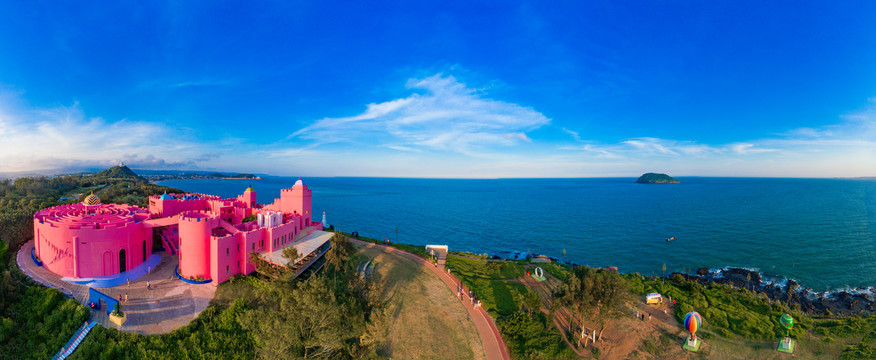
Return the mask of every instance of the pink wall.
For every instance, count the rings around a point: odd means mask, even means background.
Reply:
[[[256,192],[245,191],[244,194],[240,195],[237,199],[241,202],[247,207],[254,207],[258,204],[257,203],[256,197],[257,198]]]
[[[142,221],[147,216],[144,210],[132,206],[107,204],[87,208],[80,204],[71,204],[45,209],[35,214],[34,226],[37,254],[49,270],[62,276],[77,277],[90,277],[110,275],[120,272],[120,252],[124,251],[124,270],[128,270],[142,263],[145,245],[147,257],[152,247],[151,229],[142,227]]]
[[[280,211],[287,213],[299,214],[303,216],[303,226],[308,226],[312,218],[312,192],[304,183],[297,183],[290,189],[285,189],[281,190],[281,195],[279,207]]]
[[[243,245],[243,251],[239,253],[240,257],[239,261],[243,264],[244,269],[243,273],[248,274],[255,271],[255,267],[249,260],[249,254],[253,252],[253,248],[255,247],[255,252],[262,252],[258,244],[264,239],[264,229],[257,229],[251,231],[238,233],[238,236],[240,236],[239,245]]]
[[[149,212],[154,217],[170,217],[188,211],[194,211],[209,210],[208,200],[219,199],[216,196],[200,194],[189,194],[199,197],[195,199],[186,200],[182,199],[183,195],[177,194],[167,194],[176,198],[168,200],[161,200],[159,196],[149,196]]]
[[[210,278],[215,282],[220,283],[239,273],[238,262],[240,258],[239,249],[239,242],[241,235],[229,235],[216,238],[210,241],[210,256],[213,261],[211,261]],[[241,268],[244,263],[240,263]]]
[[[180,239],[179,252],[180,275],[186,277],[197,276],[210,277],[210,242],[213,228],[218,227],[218,217],[214,215],[204,212],[187,212],[181,215],[179,223],[179,235]]]
[[[297,224],[291,222],[289,223],[285,223],[281,225],[270,228],[265,228],[265,233],[264,237],[266,242],[266,252],[272,252],[282,248],[289,243],[293,242],[294,236],[297,232]]]

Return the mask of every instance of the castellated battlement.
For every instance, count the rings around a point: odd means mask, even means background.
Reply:
[[[245,223],[236,225],[235,228],[239,230],[242,233],[247,234],[257,232],[262,230],[263,228],[254,222]]]
[[[200,210],[195,210],[193,211],[187,211],[182,213],[178,215],[180,221],[199,222],[206,222],[211,220],[215,220],[220,217],[208,211]]]

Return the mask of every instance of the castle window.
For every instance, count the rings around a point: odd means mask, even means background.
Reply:
[[[230,272],[230,266],[228,265],[226,265],[226,274],[229,274]]]
[[[228,248],[226,248],[226,256],[229,256],[230,254],[230,249]]]

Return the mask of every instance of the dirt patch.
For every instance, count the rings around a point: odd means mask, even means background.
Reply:
[[[394,254],[386,253],[378,249],[359,247],[359,253],[373,259],[375,270],[384,284],[384,298],[388,301],[392,314],[387,346],[380,352],[392,358],[407,359],[485,359],[483,347],[475,327],[465,310],[452,292],[439,278],[416,262]]]

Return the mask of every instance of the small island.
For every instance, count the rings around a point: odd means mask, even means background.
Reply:
[[[665,174],[655,173],[645,173],[636,180],[636,183],[645,184],[658,184],[679,183],[679,181]]]

